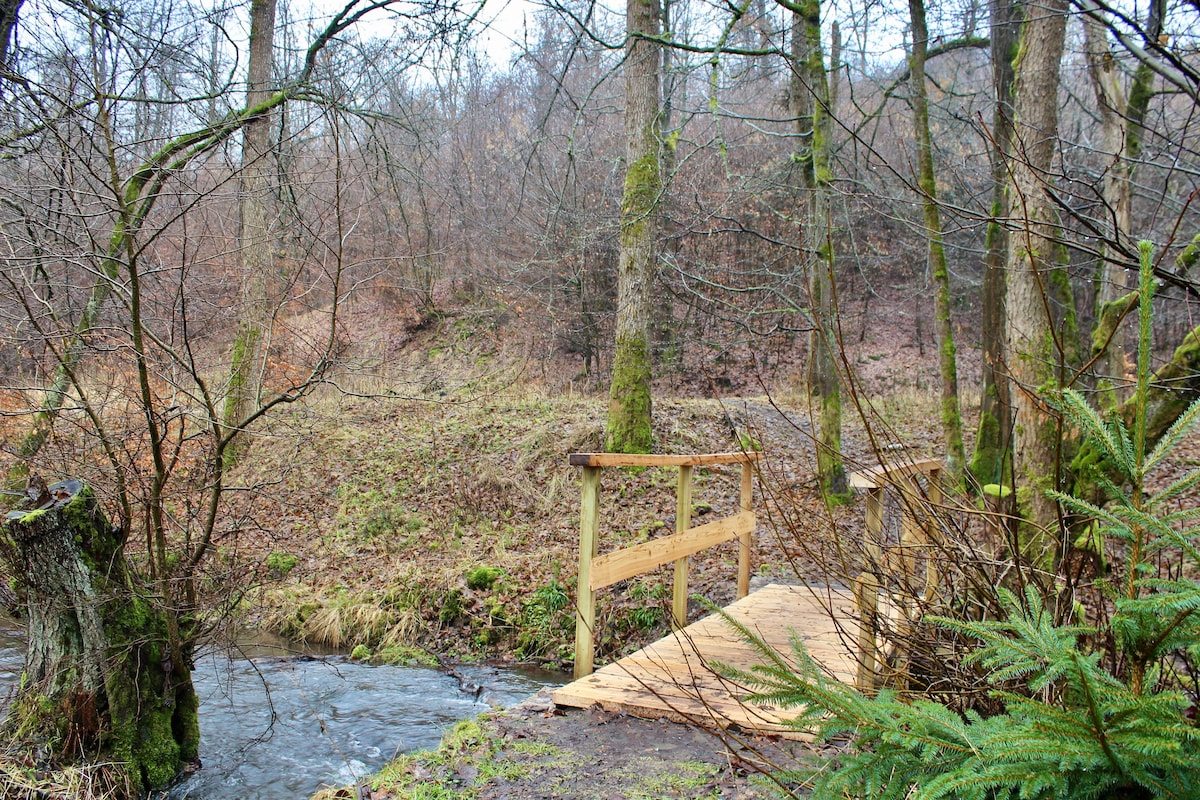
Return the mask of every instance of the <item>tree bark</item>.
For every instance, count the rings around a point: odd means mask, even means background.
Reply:
[[[793,76],[790,95],[799,144],[801,223],[803,227],[804,260],[808,275],[810,301],[813,323],[810,337],[808,378],[810,399],[817,407],[816,457],[819,484],[826,503],[843,502],[848,496],[848,485],[841,449],[841,384],[835,356],[838,339],[835,325],[836,309],[831,190],[832,177],[831,152],[833,129],[830,115],[828,74],[825,67],[821,37],[819,0],[806,0],[793,10],[791,53]]]
[[[0,69],[8,66],[10,56],[15,42],[19,12],[23,0],[0,0]]]
[[[272,112],[269,108],[247,122],[243,132],[242,166],[240,180],[240,222],[239,249],[243,282],[237,331],[230,358],[229,382],[223,415],[225,428],[233,429],[257,404],[260,396],[267,342],[271,327],[273,301],[271,283],[273,268],[272,225],[274,218],[273,186],[275,173],[271,142]],[[253,108],[271,98],[276,0],[252,0],[246,107]]]
[[[625,93],[626,171],[620,223],[620,244],[615,341],[605,446],[610,452],[643,453],[651,451],[652,431],[650,320],[653,303],[656,253],[657,209],[662,191],[661,152],[658,120],[660,101],[658,45],[643,37],[659,35],[659,8],[657,0],[628,0],[625,72]]]
[[[1064,46],[1067,0],[1050,0],[1032,10],[1023,27],[1017,62],[1014,91],[1015,120],[1013,153],[1010,162],[1009,205],[1016,229],[1010,238],[1007,297],[1007,365],[1011,376],[1014,419],[1013,443],[1019,512],[1024,520],[1021,542],[1022,554],[1033,565],[1052,570],[1057,561],[1060,523],[1057,504],[1045,495],[1045,490],[1058,487],[1060,434],[1058,421],[1042,401],[1039,395],[1058,386],[1061,367],[1070,347],[1071,332],[1055,328],[1056,279],[1059,272],[1058,214],[1047,191],[1053,180],[1051,172],[1057,142],[1059,73]]]
[[[983,282],[981,340],[982,360],[980,417],[970,468],[971,475],[980,486],[991,484],[1007,485],[1011,462],[1008,458],[1011,423],[1011,404],[1004,366],[1006,285],[1005,268],[1007,263],[1008,233],[1001,221],[1007,216],[1007,163],[1011,150],[1013,113],[1011,103],[1016,41],[1021,13],[1019,4],[1013,0],[990,0],[990,23],[994,105],[990,152],[993,190],[991,219],[988,224]]]
[[[1140,146],[1140,131],[1151,96],[1152,72],[1145,63],[1139,64],[1128,93],[1123,90],[1104,26],[1094,15],[1084,15],[1087,61],[1101,124],[1102,150],[1108,161],[1103,173],[1102,193],[1104,218],[1098,221],[1108,238],[1101,250],[1101,262],[1097,270],[1096,308],[1098,324],[1131,289],[1125,267],[1116,257],[1105,257],[1110,251],[1127,252],[1132,246],[1132,178]],[[1091,338],[1098,375],[1099,403],[1102,408],[1113,409],[1128,397],[1126,327],[1118,323],[1103,331],[1097,330]],[[1164,0],[1153,0],[1147,23],[1148,36],[1156,40],[1163,29]]]
[[[113,762],[123,774],[125,789],[135,795],[168,784],[186,763],[197,758],[199,739],[196,699],[189,664],[171,659],[167,616],[172,612],[142,589],[123,552],[124,536],[103,517],[91,489],[76,480],[53,485],[27,509],[9,512],[1,555],[17,581],[27,609],[28,648],[20,698],[6,724],[10,730],[42,738],[62,760],[83,756],[91,762]]]
[[[928,248],[928,258],[935,286],[935,331],[938,341],[938,359],[941,382],[941,417],[946,477],[951,486],[961,486],[965,459],[958,391],[956,349],[951,320],[949,273],[945,253],[938,201],[930,132],[925,67],[928,44],[928,31],[923,0],[909,0],[913,39],[910,71],[914,90],[912,98],[914,133],[917,149],[918,175]]]

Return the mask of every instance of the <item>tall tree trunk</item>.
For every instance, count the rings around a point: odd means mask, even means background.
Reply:
[[[828,75],[825,67],[821,37],[819,0],[806,0],[793,10],[791,51],[793,76],[790,95],[800,149],[800,202],[803,207],[800,217],[803,227],[804,259],[808,272],[810,301],[813,321],[809,350],[809,394],[817,409],[816,452],[819,484],[826,503],[842,502],[848,495],[848,483],[841,451],[841,411],[840,380],[834,353],[838,343],[835,321],[837,311],[832,233],[831,170],[832,120],[830,116]]]
[[[1014,454],[1019,510],[1024,520],[1021,545],[1023,556],[1038,567],[1053,568],[1059,551],[1059,517],[1057,504],[1045,495],[1046,489],[1057,488],[1061,437],[1058,422],[1039,397],[1059,384],[1061,366],[1072,345],[1065,337],[1074,334],[1057,329],[1054,309],[1060,249],[1057,212],[1048,193],[1057,141],[1059,76],[1065,36],[1067,0],[1049,0],[1031,11],[1023,26],[1014,87],[1014,142],[1010,168],[1009,204],[1015,227],[1011,235],[1008,263],[1007,315],[1007,364],[1012,381]]]
[[[242,283],[238,325],[231,355],[229,382],[222,420],[228,429],[236,426],[258,402],[265,363],[267,338],[271,329],[273,251],[272,242],[274,164],[271,146],[272,112],[267,109],[246,123],[243,133],[242,166],[240,180],[240,253]],[[247,81],[247,108],[253,108],[271,99],[276,0],[252,0]]]
[[[987,249],[984,267],[981,337],[982,360],[980,417],[970,468],[973,478],[980,485],[1009,483],[1006,474],[1013,464],[1008,460],[1011,419],[1011,410],[1007,379],[1004,368],[1006,284],[1005,274],[1009,237],[1001,220],[1007,216],[1007,160],[1011,150],[1013,113],[1011,103],[1016,43],[1021,14],[1020,5],[1016,0],[990,0],[990,23],[994,106],[990,153],[993,192],[991,217],[987,230]]]
[[[650,319],[654,295],[656,219],[662,184],[658,115],[660,110],[658,45],[642,37],[659,35],[659,8],[657,0],[628,0],[625,86],[626,173],[622,203],[615,342],[605,447],[611,452],[649,452],[652,442],[651,419],[651,376]]]
[[[0,69],[7,68],[12,48],[15,43],[19,11],[24,0],[0,0]]]
[[[952,486],[960,486],[965,459],[958,391],[956,351],[951,321],[949,273],[946,260],[937,194],[930,133],[925,67],[928,44],[928,33],[923,0],[909,0],[913,39],[910,70],[914,91],[912,96],[914,133],[917,148],[918,176],[928,243],[928,257],[935,287],[935,331],[938,339],[939,369],[941,380],[941,411],[946,477]]]
[[[131,796],[168,784],[186,763],[197,758],[199,738],[196,697],[188,663],[171,657],[168,610],[143,588],[124,556],[124,533],[112,527],[98,507],[92,491],[76,480],[33,490],[32,508],[8,513],[0,554],[26,602],[28,648],[20,698],[6,724],[10,735],[20,732],[42,738],[59,758],[113,763],[124,777],[122,790]]]
[[[1140,62],[1127,95],[1121,83],[1104,25],[1094,15],[1084,15],[1087,61],[1101,123],[1102,151],[1109,161],[1104,170],[1102,189],[1104,219],[1098,220],[1108,239],[1101,248],[1101,263],[1097,270],[1096,323],[1092,338],[1092,350],[1098,375],[1099,402],[1103,408],[1115,408],[1128,397],[1126,382],[1127,327],[1120,324],[1126,304],[1124,300],[1132,288],[1125,269],[1115,254],[1131,248],[1132,179],[1136,160],[1140,152],[1140,129],[1153,93],[1151,89],[1152,72],[1146,63]],[[1147,38],[1157,39],[1163,29],[1164,0],[1152,0],[1147,23]]]

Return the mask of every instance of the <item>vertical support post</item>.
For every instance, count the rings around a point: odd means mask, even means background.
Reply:
[[[939,560],[941,556],[940,528],[938,518],[938,514],[942,501],[942,470],[933,468],[929,474],[927,497],[929,502],[925,520],[926,572],[925,601],[929,603],[936,597],[940,578]]]
[[[867,489],[866,504],[866,536],[863,549],[866,567],[855,582],[855,599],[859,610],[858,665],[856,681],[862,692],[873,692],[877,678],[877,637],[878,607],[880,583],[877,577],[882,568],[883,514],[883,487],[878,485]]]
[[[856,683],[859,690],[865,694],[873,694],[876,686],[877,670],[877,641],[876,634],[879,588],[877,579],[871,572],[863,571],[854,582],[855,598],[859,609],[858,656]]]
[[[866,571],[874,574],[882,568],[881,560],[882,554],[883,528],[883,489],[880,485],[867,489],[866,506],[866,540],[864,544],[864,554],[867,560]]]
[[[594,648],[595,608],[596,593],[591,584],[591,572],[592,562],[597,553],[598,513],[600,467],[584,467],[582,477],[579,566],[578,571],[574,676],[576,680],[591,674],[593,670]]]
[[[674,575],[672,608],[674,621],[678,628],[684,628],[687,622],[688,582],[688,556],[674,561]],[[680,466],[678,475],[676,521],[676,533],[683,533],[690,528],[692,501],[692,484],[693,468],[689,466]]]
[[[924,544],[925,532],[917,517],[922,499],[922,491],[919,481],[920,472],[905,475],[897,480],[893,484],[898,495],[901,513],[899,541],[897,551],[900,576],[900,585],[905,592],[916,597],[916,557]]]
[[[751,532],[739,535],[738,577],[737,582],[737,597],[740,599],[747,596],[749,592],[751,565]],[[748,512],[753,510],[753,464],[749,461],[742,463],[739,505],[741,512]]]

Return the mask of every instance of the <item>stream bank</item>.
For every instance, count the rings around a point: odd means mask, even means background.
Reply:
[[[507,710],[488,713],[455,727],[437,749],[400,757],[356,792],[350,788],[324,791],[312,800],[338,800],[360,796],[374,800],[747,800],[784,797],[796,787],[781,787],[765,777],[765,772],[817,763],[830,755],[809,744],[741,733],[710,731],[660,720],[646,720],[599,710],[555,709],[548,690],[544,690]]]
[[[560,683],[566,678],[558,673],[464,664],[451,673],[431,668],[371,664],[334,653],[297,653],[285,643],[260,635],[255,642],[229,652],[211,650],[198,659],[192,676],[200,699],[201,768],[179,780],[155,800],[291,800],[310,796],[324,787],[354,783],[385,767],[397,754],[435,747],[456,724],[499,707],[512,705],[549,684]],[[24,637],[19,629],[0,623],[0,718],[7,704],[3,702],[19,681],[24,658]],[[8,790],[0,780],[0,796]]]

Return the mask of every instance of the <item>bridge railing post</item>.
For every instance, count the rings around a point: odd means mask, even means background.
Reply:
[[[741,599],[749,594],[752,551],[752,535],[749,531],[739,535],[738,575],[737,582],[737,597]],[[753,508],[753,488],[754,466],[752,462],[747,461],[742,463],[739,505],[741,512],[751,512]]]
[[[596,592],[591,586],[591,567],[598,550],[599,493],[601,469],[597,467],[583,467],[580,527],[580,543],[577,594],[577,606],[574,673],[575,680],[587,676],[593,671]]]
[[[681,534],[687,531],[691,524],[693,468],[689,465],[683,465],[678,467],[678,477],[676,515],[676,533]],[[688,580],[688,556],[684,556],[674,562],[674,575],[672,605],[673,618],[677,627],[682,628],[687,626]]]
[[[879,596],[879,581],[873,573],[864,570],[854,582],[855,601],[859,611],[860,617],[857,641],[858,647],[858,659],[856,677],[856,683],[859,690],[869,695],[874,693],[877,683],[877,620]]]
[[[850,475],[851,486],[866,491],[865,523],[866,533],[862,544],[863,572],[854,580],[854,592],[859,614],[857,683],[863,692],[872,692],[880,684],[883,667],[889,668],[888,682],[904,683],[907,670],[906,654],[902,648],[922,599],[927,603],[936,596],[941,573],[936,558],[939,545],[939,529],[932,509],[941,502],[940,477],[943,469],[939,460],[927,459],[884,464]],[[898,493],[901,509],[898,540],[885,550],[884,511],[885,491],[889,488]],[[894,626],[888,638],[899,647],[889,658],[880,653],[881,594],[885,589],[889,592],[889,616],[894,614]],[[917,588],[917,560],[924,561],[924,586]]]
[[[753,533],[757,524],[752,505],[753,466],[762,456],[757,451],[686,455],[579,453],[570,455],[570,464],[583,468],[580,520],[580,545],[576,602],[575,679],[592,674],[594,664],[596,593],[600,589],[667,564],[674,564],[672,615],[677,626],[683,628],[687,623],[689,555],[737,538],[739,542],[738,575],[738,597],[748,595]],[[679,468],[676,504],[676,533],[648,540],[617,550],[598,554],[600,470],[604,467],[673,467]],[[733,464],[742,465],[739,513],[691,528],[694,468]]]
[[[856,601],[859,611],[859,659],[857,681],[859,688],[865,692],[873,692],[877,682],[878,593],[881,587],[877,575],[882,568],[883,540],[883,511],[884,491],[882,486],[867,488],[865,516],[866,536],[864,544],[865,568],[855,585]]]

